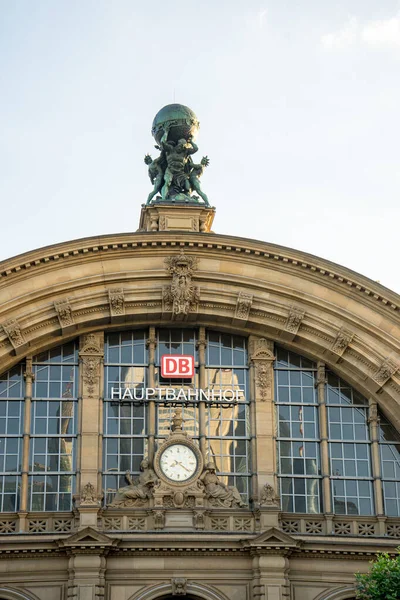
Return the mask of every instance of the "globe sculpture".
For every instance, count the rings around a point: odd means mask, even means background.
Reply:
[[[209,206],[208,198],[201,188],[199,180],[209,163],[208,157],[204,156],[199,163],[195,163],[191,157],[199,150],[195,141],[199,128],[199,122],[194,112],[189,108],[180,104],[171,104],[162,108],[155,116],[152,127],[152,134],[157,143],[156,148],[161,154],[154,160],[149,154],[145,155],[144,161],[148,166],[148,172],[153,188],[147,199],[147,204],[163,203],[194,203]]]
[[[166,129],[168,129],[168,141],[178,142],[178,140],[183,138],[187,140],[190,138],[196,139],[199,128],[199,122],[194,112],[189,107],[179,104],[170,104],[162,108],[156,115],[153,121],[152,128],[152,134],[158,144],[161,144],[161,139]]]

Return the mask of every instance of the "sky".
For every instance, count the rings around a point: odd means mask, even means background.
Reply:
[[[49,244],[100,234],[137,231],[140,209],[152,187],[142,158],[148,152],[157,157],[151,133],[152,120],[160,108],[175,101],[190,106],[200,120],[199,156],[208,155],[211,163],[202,177],[202,187],[217,210],[214,232],[257,239],[304,251],[346,266],[400,293],[400,271],[397,260],[400,207],[400,0],[297,0],[151,0],[0,0],[0,199],[1,213],[0,260]]]

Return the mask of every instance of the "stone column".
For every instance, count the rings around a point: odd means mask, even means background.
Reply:
[[[262,488],[267,485],[276,492],[277,487],[276,474],[276,443],[274,397],[274,388],[273,365],[275,358],[273,352],[273,342],[256,336],[249,336],[250,381],[251,446],[253,464],[252,495],[253,502],[257,505],[263,495]],[[265,515],[261,519],[261,528],[278,524],[278,513],[279,509],[275,502],[268,509],[269,518]]]
[[[153,463],[155,452],[155,442],[156,420],[156,404],[154,400],[149,400],[148,417],[148,458],[151,466]],[[149,333],[147,341],[149,356],[148,360],[149,366],[147,387],[154,388],[155,386],[155,354],[157,342],[154,326],[149,326]]]
[[[80,368],[80,381],[78,430],[81,434],[78,438],[78,460],[80,460],[80,470],[78,476],[76,503],[80,513],[80,527],[90,526],[97,527],[97,513],[99,509],[102,492],[101,474],[102,466],[103,394],[104,334],[102,332],[83,335],[80,339],[79,364]]]
[[[206,344],[207,346],[205,328],[200,326],[199,331],[199,338],[197,344],[199,355],[199,388],[204,390],[206,387]],[[206,408],[205,403],[203,400],[199,402],[199,432],[200,448],[205,462],[207,462],[206,426]]]
[[[26,365],[24,374],[25,382],[24,411],[23,444],[22,442],[22,458],[20,504],[19,516],[20,524],[20,530],[25,532],[26,526],[26,517],[28,510],[28,484],[29,462],[30,429],[31,427],[31,406],[32,396],[33,378],[32,357],[26,357]]]
[[[377,403],[375,399],[371,398],[369,400],[369,416],[368,420],[371,443],[371,453],[372,473],[374,481],[375,513],[378,517],[382,517],[384,513],[382,480],[380,456],[379,441],[379,419]],[[383,530],[380,532],[382,536],[385,534],[384,523],[382,524]]]
[[[322,493],[323,511],[327,519],[327,533],[330,534],[332,527],[332,500],[330,480],[329,452],[328,433],[328,422],[326,400],[326,379],[325,364],[320,361],[317,364],[317,394],[319,409],[319,420],[320,444],[321,462],[322,484]]]

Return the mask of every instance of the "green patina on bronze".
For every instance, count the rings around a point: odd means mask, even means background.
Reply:
[[[191,156],[199,150],[194,141],[199,129],[199,122],[194,112],[189,108],[180,104],[172,104],[164,107],[158,112],[153,121],[152,134],[157,143],[156,148],[161,151],[159,157],[153,160],[148,153],[143,160],[148,166],[149,175],[153,188],[147,199],[147,204],[163,203],[185,203],[209,205],[207,196],[201,189],[200,180],[205,168],[209,163],[208,157],[204,155],[199,164],[194,163]],[[193,192],[198,193],[197,197]]]

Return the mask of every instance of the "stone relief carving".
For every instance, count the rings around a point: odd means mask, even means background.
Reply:
[[[87,356],[82,359],[82,367],[83,382],[86,387],[90,397],[94,392],[95,386],[97,382],[99,375],[100,357],[91,356]]]
[[[255,363],[255,375],[256,385],[260,396],[262,401],[266,401],[268,395],[271,390],[272,380],[270,372],[270,368],[268,364],[264,361],[259,361]]]
[[[165,525],[165,514],[163,510],[155,510],[153,511],[154,519],[154,527],[156,530],[163,529]]]
[[[378,407],[376,403],[372,403],[369,407],[369,412],[368,423],[372,423],[378,425],[380,421],[380,420],[378,412]]]
[[[3,324],[3,328],[9,339],[14,348],[16,348],[25,344],[25,339],[22,331],[20,326],[16,320],[9,320]]]
[[[249,343],[250,359],[253,362],[255,371],[255,380],[257,392],[262,401],[266,401],[272,390],[272,364],[275,359],[273,352],[273,342],[270,341],[264,338],[251,338]]]
[[[293,306],[290,310],[284,329],[290,333],[297,334],[298,331],[305,314],[305,312],[294,307]]]
[[[373,376],[373,379],[381,386],[383,386],[397,371],[399,367],[394,361],[387,358],[378,369]]]
[[[54,305],[61,327],[67,327],[74,324],[74,322],[71,305],[68,300],[54,301]]]
[[[171,578],[172,591],[172,595],[186,595],[187,593],[187,579],[185,578],[173,578],[172,580]]]
[[[94,486],[89,481],[83,488],[81,493],[80,504],[81,505],[98,505],[98,502]]]
[[[118,288],[114,289],[109,289],[109,300],[111,316],[116,316],[125,314],[125,303],[124,292],[122,288]]]
[[[280,504],[279,499],[276,495],[274,488],[270,484],[266,483],[263,487],[262,492],[260,498],[260,506],[275,506],[279,507]]]
[[[204,485],[206,494],[208,501],[211,506],[229,508],[246,506],[241,497],[239,492],[236,487],[226,485],[220,480],[216,474],[215,463],[209,462],[206,467],[203,474],[200,479]]]
[[[83,337],[81,344],[80,354],[102,354],[103,350],[102,349],[102,345],[99,338],[99,335],[91,333],[84,336]]]
[[[166,312],[173,312],[173,314],[186,314],[197,309],[198,302],[200,297],[199,288],[192,284],[192,278],[197,269],[198,260],[194,257],[185,255],[183,249],[179,254],[165,259],[166,268],[172,276],[172,282],[170,286],[163,288],[163,310]]]
[[[103,339],[101,334],[95,334],[91,333],[82,337],[81,340],[80,356],[82,361],[82,378],[84,389],[84,394],[86,394],[92,398],[99,383],[101,361],[103,354]]]
[[[332,351],[341,356],[342,356],[344,352],[355,336],[342,328],[337,334],[332,346]]]
[[[253,299],[253,295],[244,293],[245,292],[239,292],[239,295],[237,301],[235,314],[235,318],[243,320],[247,320],[248,319]]]
[[[129,472],[127,472],[125,476],[129,484],[128,486],[119,489],[111,504],[108,506],[113,507],[127,507],[142,506],[147,503],[153,494],[153,488],[158,482],[157,476],[152,468],[151,468],[147,459],[143,459],[140,466],[141,473],[136,483],[133,481]]]

